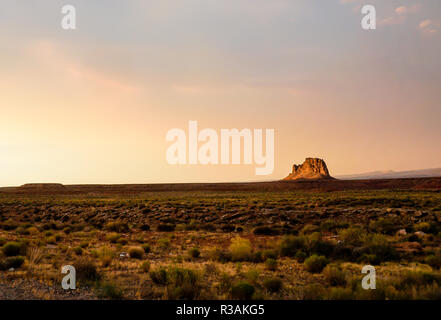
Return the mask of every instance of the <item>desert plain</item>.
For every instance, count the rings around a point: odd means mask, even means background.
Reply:
[[[0,189],[0,299],[441,299],[441,178],[417,178],[413,179],[298,181],[285,181],[249,183],[120,185],[79,185],[35,184]],[[64,275],[60,271],[67,264],[76,268],[76,290],[64,290],[60,284]],[[373,265],[376,271],[376,290],[366,290],[361,287],[364,265]]]

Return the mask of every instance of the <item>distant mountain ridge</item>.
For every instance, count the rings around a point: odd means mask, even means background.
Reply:
[[[391,170],[383,171],[377,171],[365,173],[348,175],[341,175],[335,177],[338,179],[348,180],[367,179],[383,179],[406,178],[420,178],[437,177],[441,177],[441,168],[433,168],[429,169],[412,170],[404,171],[395,171]]]

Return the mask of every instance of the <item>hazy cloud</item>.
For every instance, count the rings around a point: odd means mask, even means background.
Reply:
[[[440,24],[433,21],[429,19],[427,19],[423,21],[418,26],[422,33],[426,35],[433,35],[437,34],[439,30]]]
[[[408,15],[416,13],[420,11],[421,5],[422,4],[413,4],[415,5],[407,6],[400,6],[396,8],[395,9],[392,15],[386,18],[382,19],[379,23],[380,26],[386,26],[403,24],[406,20]]]
[[[403,15],[411,13],[415,13],[419,11],[421,7],[421,4],[414,4],[416,5],[408,6],[401,6],[396,8],[395,11],[396,14]]]

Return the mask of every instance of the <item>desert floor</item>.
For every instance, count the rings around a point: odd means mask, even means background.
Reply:
[[[0,192],[0,299],[441,299],[441,194],[439,190],[351,190],[345,191],[291,190],[212,191],[207,190],[168,191],[104,192],[90,188],[84,193],[39,192]],[[76,268],[77,290],[64,290],[61,286],[63,265],[72,265]],[[376,270],[376,290],[366,290],[361,287],[363,265],[374,265]]]

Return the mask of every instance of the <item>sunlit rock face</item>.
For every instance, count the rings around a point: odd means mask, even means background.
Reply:
[[[293,167],[292,172],[285,178],[282,180],[296,180],[303,179],[307,180],[326,179],[334,179],[330,175],[326,164],[323,159],[315,158],[306,158],[303,164],[299,165],[294,164]]]

